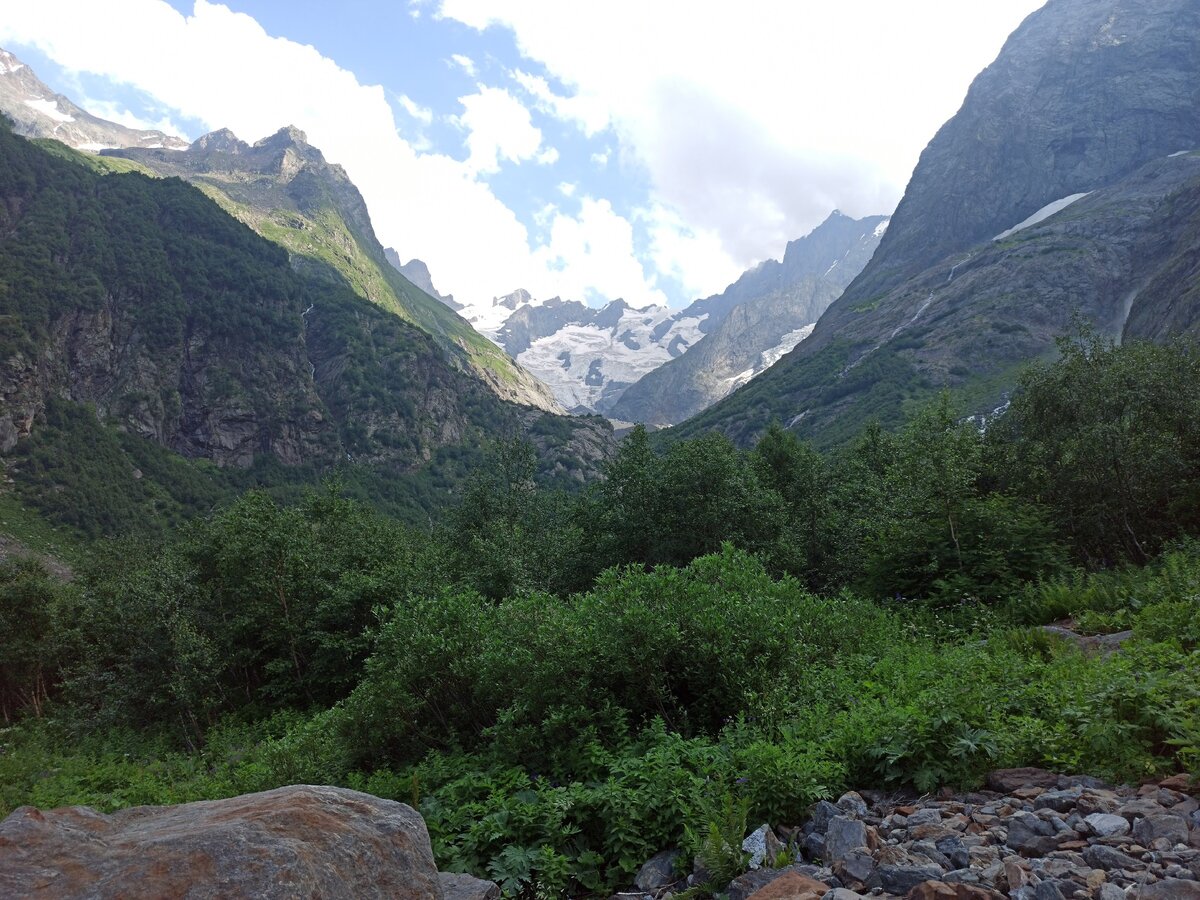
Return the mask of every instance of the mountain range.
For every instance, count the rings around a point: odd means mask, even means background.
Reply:
[[[836,211],[812,233],[788,244],[782,261],[767,260],[750,269],[721,293],[697,300],[679,311],[660,306],[636,307],[619,298],[598,308],[573,300],[535,298],[523,289],[493,298],[490,304],[460,308],[469,321],[549,386],[563,406],[577,413],[601,413],[613,419],[671,425],[701,410],[770,365],[807,335],[817,318],[867,262],[888,225],[885,216],[856,220]]]
[[[865,268],[818,322],[811,336],[767,372],[678,429],[681,436],[716,429],[748,444],[774,420],[827,445],[843,440],[870,418],[895,425],[919,399],[941,388],[956,388],[974,413],[985,413],[1002,405],[1026,362],[1055,354],[1055,339],[1083,320],[1114,340],[1159,339],[1195,330],[1200,268],[1200,124],[1200,7],[1189,0],[1051,0],[1013,32],[994,63],[976,77],[960,110],[936,135],[923,153],[879,248]]]

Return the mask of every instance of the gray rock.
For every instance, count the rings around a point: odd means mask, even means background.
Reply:
[[[951,836],[942,838],[936,841],[935,846],[950,862],[954,868],[966,868],[970,862],[970,856],[969,849],[961,837]]]
[[[941,868],[935,865],[916,866],[908,865],[880,865],[876,873],[881,886],[885,892],[895,894],[904,895],[921,883],[932,880],[940,880],[944,873]]]
[[[1065,900],[1064,894],[1059,888],[1055,881],[1045,880],[1034,887],[1034,897],[1038,900]]]
[[[842,816],[835,816],[829,823],[825,836],[825,860],[830,863],[835,863],[844,859],[850,851],[867,847],[867,837],[866,826],[860,821]]]
[[[824,895],[820,900],[862,900],[863,896],[855,891],[844,888],[834,888]]]
[[[844,884],[858,886],[865,885],[870,880],[876,869],[876,865],[872,854],[864,848],[849,851],[843,859],[834,864],[833,869],[835,873]]]
[[[922,825],[939,824],[942,820],[941,810],[935,808],[928,808],[919,810],[908,817],[907,822],[907,827],[912,828]]]
[[[1126,900],[1126,894],[1121,888],[1111,883],[1105,882],[1100,885],[1096,895],[1096,900]]]
[[[1008,847],[1024,856],[1044,856],[1056,849],[1060,841],[1059,837],[1042,834],[1021,820],[1014,820],[1009,823],[1005,843]]]
[[[672,884],[679,880],[679,876],[676,871],[676,864],[681,855],[681,850],[669,850],[658,853],[643,865],[636,876],[634,884],[641,891],[647,892],[654,891]]]
[[[1110,814],[1096,813],[1086,817],[1084,820],[1093,833],[1103,837],[1117,836],[1129,833],[1130,827],[1128,820],[1121,816]]]
[[[1200,882],[1190,880],[1174,879],[1168,878],[1151,885],[1141,885],[1133,896],[1138,900],[1200,900]]]
[[[820,801],[813,807],[812,814],[812,824],[815,831],[824,834],[828,827],[831,820],[835,817],[841,815],[842,811],[835,805],[827,801]]]
[[[1078,787],[1062,790],[1048,791],[1037,797],[1034,801],[1034,809],[1051,809],[1055,811],[1065,813],[1075,808],[1082,794],[1082,789]]]
[[[750,869],[756,869],[763,866],[772,867],[784,848],[768,824],[763,824],[746,838],[742,844],[742,850],[750,855],[748,863]]]
[[[1166,839],[1171,845],[1188,842],[1188,821],[1182,817],[1167,813],[1156,815],[1149,815],[1135,822],[1133,829],[1133,835],[1141,843],[1147,846],[1159,839]]]
[[[1140,861],[1111,847],[1099,844],[1095,844],[1084,849],[1082,855],[1087,864],[1094,868],[1109,871],[1119,869],[1140,870],[1145,867]]]
[[[439,873],[438,878],[441,885],[443,900],[497,900],[500,896],[500,888],[496,883],[479,879],[467,874],[449,873]]]
[[[837,802],[837,807],[849,816],[857,818],[864,818],[868,813],[868,807],[862,796],[856,792],[851,791],[842,795]]]
[[[814,859],[826,860],[826,847],[824,835],[815,832],[806,836],[803,842],[803,853],[810,859]]]

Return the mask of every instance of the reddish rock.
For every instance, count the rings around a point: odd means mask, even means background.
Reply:
[[[1159,782],[1159,787],[1169,790],[1185,793],[1197,794],[1200,793],[1200,783],[1193,779],[1193,776],[1186,773],[1182,773],[1170,777]]]
[[[777,878],[750,896],[747,900],[820,900],[831,888],[826,884],[799,873],[789,872]]]
[[[22,806],[0,824],[0,896],[31,898],[94,898],[98,900],[146,900],[169,897],[196,900],[236,897],[274,898],[311,897],[402,898],[406,900],[437,900],[441,892],[424,821],[411,807],[362,793],[329,787],[295,786],[228,799],[162,807],[138,807],[107,815],[80,806],[45,812]]]
[[[912,888],[907,895],[907,900],[1003,900],[1003,894],[980,886],[959,883],[953,884],[936,881],[927,881]]]
[[[1059,776],[1046,770],[1032,767],[996,770],[988,775],[986,781],[989,788],[1000,793],[1011,794],[1019,789],[1031,787],[1039,787],[1045,789],[1052,789],[1057,787]]]

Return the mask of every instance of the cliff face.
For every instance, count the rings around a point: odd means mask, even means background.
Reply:
[[[965,388],[981,412],[1002,401],[1023,363],[1054,352],[1054,339],[1079,315],[1116,339],[1145,337],[1157,340],[1194,328],[1196,292],[1196,155],[1200,137],[1200,7],[1184,0],[1052,0],[1014,32],[996,61],[976,79],[960,112],[940,130],[922,156],[904,197],[872,261],[821,318],[812,335],[761,377],[686,425],[680,433],[716,428],[749,442],[774,418],[826,444],[843,440],[870,418],[897,423],[906,405],[941,387]]]
[[[987,240],[1056,199],[1111,184],[1149,162],[1176,151],[1200,147],[1200,98],[1195,90],[1200,69],[1200,7],[1188,0],[1051,0],[1012,33],[997,59],[975,79],[960,111],[939,130],[922,155],[878,253],[846,296],[851,304],[877,295],[949,256]]]

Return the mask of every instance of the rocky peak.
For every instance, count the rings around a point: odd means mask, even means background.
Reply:
[[[533,302],[533,298],[529,291],[522,289],[518,289],[510,293],[494,299],[494,305],[503,307],[508,309],[515,310],[519,307]]]
[[[225,153],[239,155],[250,152],[250,146],[241,140],[228,128],[221,128],[200,137],[189,146],[189,151],[197,154],[218,153]]]
[[[0,49],[0,75],[8,75],[13,74],[26,67],[12,54],[6,50]]]

